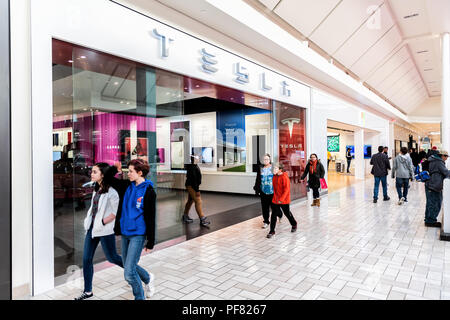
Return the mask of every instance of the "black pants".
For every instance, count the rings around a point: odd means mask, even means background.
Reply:
[[[351,172],[349,171],[351,163],[351,159],[347,159],[347,173]]]
[[[287,218],[292,226],[296,226],[297,224],[296,220],[295,219],[290,211],[289,204],[280,205],[272,203],[272,212],[270,226],[270,232],[275,232],[276,223],[277,221],[277,217],[281,217],[283,213]]]
[[[319,199],[320,197],[319,189],[318,187],[316,188],[312,187],[311,189],[313,190],[313,199]]]
[[[261,197],[261,201],[262,213],[264,221],[263,222],[267,224],[270,224],[269,217],[270,219],[270,210],[272,202],[273,196],[273,194],[266,194],[263,192],[261,192],[260,197]]]

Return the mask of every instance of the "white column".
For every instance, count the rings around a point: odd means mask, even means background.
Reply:
[[[355,178],[358,179],[364,179],[365,177],[365,171],[364,150],[364,130],[362,129],[356,129],[354,135],[355,157]]]
[[[450,148],[450,33],[445,33],[442,37],[442,91],[441,95],[442,107],[442,137],[441,135],[442,148],[448,151]]]
[[[450,33],[445,33],[442,37],[442,91],[441,95],[442,107],[442,131],[441,140],[443,149],[448,151],[450,148],[450,80]],[[450,183],[445,178],[444,187],[443,198],[442,227],[444,233],[441,232],[441,239],[443,238],[447,241],[450,234],[450,212],[449,214],[450,206]],[[448,160],[446,166],[450,165]]]

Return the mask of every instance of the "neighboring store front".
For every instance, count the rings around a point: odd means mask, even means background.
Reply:
[[[184,164],[189,163],[191,154],[198,155],[203,176],[201,188],[204,209],[207,215],[221,214],[253,206],[259,212],[259,199],[253,192],[256,166],[265,153],[271,154],[274,160],[285,164],[291,178],[291,198],[295,200],[306,196],[305,184],[298,182],[298,176],[303,173],[307,157],[307,112],[310,102],[309,87],[250,61],[108,1],[92,0],[88,9],[71,1],[44,0],[38,5],[32,4],[33,120],[33,247],[34,295],[50,289],[55,278],[66,273],[71,266],[81,266],[84,236],[83,223],[91,198],[90,170],[96,162],[121,163],[124,168],[130,159],[139,158],[147,160],[152,167],[148,177],[154,182],[157,193],[157,243],[184,236],[186,232],[181,220],[186,200]],[[112,32],[106,21],[120,21],[122,27]],[[99,249],[95,262],[105,260]],[[97,18],[97,12],[102,12],[101,22]],[[190,217],[197,217],[192,207]]]

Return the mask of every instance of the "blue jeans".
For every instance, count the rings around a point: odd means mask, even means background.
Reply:
[[[396,178],[396,187],[398,194],[399,200],[403,197],[406,201],[408,192],[409,184],[409,179],[407,178]],[[403,191],[402,193],[402,189],[403,187]]]
[[[388,197],[387,192],[387,183],[386,176],[383,176],[379,177],[375,176],[374,191],[374,199],[378,199],[379,185],[381,180],[383,192],[383,197],[386,198]]]
[[[145,300],[143,287],[141,281],[142,281],[147,285],[150,281],[150,277],[147,271],[138,265],[145,241],[145,236],[141,235],[137,236],[128,236],[122,235],[122,253],[124,264],[124,274],[125,280],[129,283],[132,288],[133,294],[136,300]]]
[[[428,223],[432,223],[437,222],[437,218],[440,212],[443,198],[442,197],[442,192],[437,192],[432,190],[425,187],[426,197],[426,201],[425,222]]]
[[[92,238],[92,229],[89,229],[86,235],[84,244],[83,257],[83,265],[84,287],[84,292],[92,292],[92,283],[94,271],[93,264],[93,258],[97,247],[100,241],[105,255],[108,261],[117,265],[123,268],[122,258],[117,254],[115,240],[115,235],[113,234],[107,236],[97,237]]]

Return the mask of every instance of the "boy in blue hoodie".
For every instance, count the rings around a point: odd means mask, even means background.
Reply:
[[[153,188],[153,183],[145,178],[149,171],[149,166],[146,161],[139,159],[135,159],[128,162],[128,176],[129,180],[120,180],[112,177],[117,173],[117,169],[121,170],[120,163],[116,163],[116,167],[112,167],[113,172],[108,175],[111,179],[107,182],[119,193],[120,198],[119,209],[116,217],[115,233],[122,236],[122,256],[124,267],[124,275],[125,279],[131,286],[136,300],[143,300],[152,296],[154,291],[153,282],[155,276],[138,265],[142,250],[145,243],[145,252],[149,252],[153,249],[155,240],[155,222],[156,194]],[[145,284],[143,289],[141,281]]]

